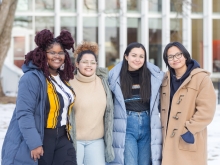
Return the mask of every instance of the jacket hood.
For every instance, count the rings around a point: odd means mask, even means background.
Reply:
[[[35,66],[31,60],[28,64],[23,64],[22,67],[22,71],[25,73],[31,70],[35,69],[39,69],[36,65]]]
[[[191,60],[191,62],[187,65],[187,69],[183,76],[179,79],[176,78],[174,69],[171,68],[170,71],[170,80],[171,78],[170,87],[171,88],[170,95],[170,100],[172,103],[172,99],[174,95],[178,89],[187,78],[193,76],[193,75],[202,71],[203,71],[207,72],[206,71],[202,69],[200,69],[200,66],[196,60]]]
[[[120,71],[122,67],[122,63],[124,62],[120,62],[112,68],[109,73],[109,80],[110,84],[115,84],[117,79],[120,77]],[[151,73],[151,76],[153,76],[162,81],[164,73],[159,69],[160,68],[151,63],[148,62],[146,63],[147,67]]]
[[[208,75],[209,76],[212,74],[206,70],[205,70],[201,68],[196,68],[193,70],[192,71],[188,77],[191,77],[197,74],[202,72]],[[165,78],[165,79],[169,77],[170,77],[170,71],[167,71]]]
[[[202,72],[205,73],[210,76],[212,74],[206,70],[205,70],[201,68],[197,68],[195,69],[191,72],[190,77],[192,77],[192,76]]]
[[[172,79],[175,81],[178,81],[183,82],[190,74],[194,69],[199,68],[200,68],[200,66],[197,61],[192,59],[190,63],[188,64],[187,69],[183,76],[179,79],[176,79],[175,73],[174,69],[171,68],[170,70],[171,78]]]
[[[108,69],[106,68],[97,67],[96,71],[96,75],[99,77],[101,77],[107,79],[108,77]]]

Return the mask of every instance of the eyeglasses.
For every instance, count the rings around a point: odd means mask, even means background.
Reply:
[[[174,57],[178,59],[181,58],[183,53],[181,52],[179,53],[174,54],[176,55],[168,55],[167,57],[168,61],[172,61],[174,58]]]
[[[80,61],[83,65],[87,65],[88,67],[89,63],[91,65],[96,65],[98,63],[95,61]]]
[[[63,52],[57,52],[59,53],[55,52],[45,52],[53,56],[55,56],[57,54],[59,56],[64,56],[66,54]]]

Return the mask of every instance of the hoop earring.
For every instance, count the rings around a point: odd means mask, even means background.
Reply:
[[[65,64],[64,63],[60,66],[60,70],[64,70]]]

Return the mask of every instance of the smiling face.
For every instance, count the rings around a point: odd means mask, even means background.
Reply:
[[[173,46],[169,48],[167,52],[167,56],[171,56],[175,55],[175,57],[174,57],[170,60],[168,60],[168,63],[172,69],[173,68],[175,70],[181,71],[182,70],[186,70],[187,66],[186,65],[186,59],[178,47],[174,46]],[[181,58],[180,55],[178,58],[178,54],[179,55],[181,54]]]
[[[87,77],[88,77],[92,76],[95,72],[97,67],[97,63],[95,58],[93,54],[87,53],[85,53],[82,57],[80,61],[78,62],[80,63],[76,63],[76,66],[81,74]]]
[[[127,60],[128,64],[128,70],[130,71],[134,71],[140,69],[143,65],[145,61],[145,53],[143,49],[141,48],[132,48],[127,57],[125,54],[125,59]]]
[[[55,44],[52,45],[47,51],[47,60],[49,68],[49,70],[50,74],[55,75],[59,74],[57,73],[57,69],[61,67],[60,66],[64,63],[65,58],[65,54],[63,50],[60,45],[55,43]]]

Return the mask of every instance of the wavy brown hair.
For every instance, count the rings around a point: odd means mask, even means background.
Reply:
[[[38,47],[26,54],[24,64],[28,65],[31,60],[34,65],[35,65],[41,70],[42,70],[46,78],[49,80],[50,74],[47,62],[47,57],[46,53],[48,49],[52,48],[54,44],[59,44],[63,50],[65,54],[65,55],[64,65],[65,63],[64,70],[57,69],[60,75],[60,78],[64,81],[68,81],[71,79],[73,79],[73,75],[74,67],[71,62],[71,60],[69,54],[66,49],[70,50],[72,47],[72,51],[74,52],[74,48],[73,47],[74,41],[71,35],[71,33],[65,30],[61,31],[60,35],[57,37],[55,39],[53,35],[49,30],[45,29],[36,34],[35,38],[35,42]]]
[[[97,57],[99,48],[98,47],[97,43],[93,42],[83,41],[81,44],[77,45],[76,49],[74,53],[75,60],[78,64],[79,62],[82,58],[84,54],[89,53],[93,55],[94,55],[96,62],[98,61]]]

